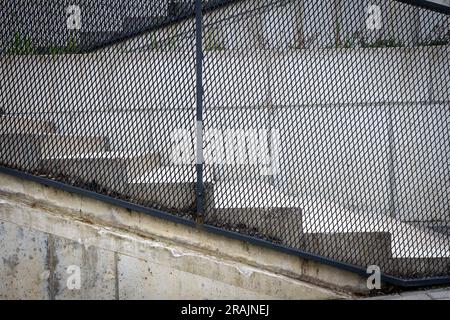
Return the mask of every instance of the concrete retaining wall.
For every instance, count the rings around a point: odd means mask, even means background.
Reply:
[[[8,299],[20,298],[35,299],[188,299],[230,299],[243,298],[261,299],[270,298],[299,299],[312,298],[316,299],[349,298],[342,290],[365,292],[366,280],[350,273],[239,241],[233,240],[155,218],[9,176],[0,173],[0,287],[0,297]],[[79,290],[74,288],[73,276],[78,266],[80,272],[81,286]]]

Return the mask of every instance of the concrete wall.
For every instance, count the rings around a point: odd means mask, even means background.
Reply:
[[[419,48],[312,50],[288,51],[284,54],[273,55],[267,52],[228,51],[207,53],[205,57],[205,129],[242,128],[274,128],[280,130],[282,142],[279,181],[297,194],[317,197],[338,203],[348,208],[386,213],[395,205],[397,214],[406,219],[448,219],[449,172],[448,147],[450,87],[447,59],[450,53],[449,47],[425,47]],[[171,135],[176,128],[194,130],[195,116],[195,74],[193,53],[158,52],[50,57],[4,57],[0,69],[4,76],[0,80],[0,107],[8,113],[30,113],[37,117],[55,120],[61,133],[109,136],[113,150],[157,151],[168,157],[171,153]],[[412,144],[416,151],[410,152]],[[423,187],[412,187],[413,183]],[[432,148],[433,154],[426,153]]]
[[[296,195],[331,201],[346,208],[381,214],[394,214],[406,220],[448,220],[450,188],[449,153],[449,106],[448,69],[442,64],[449,52],[448,48],[436,49],[401,49],[353,50],[346,51],[332,50],[325,54],[296,52],[274,59],[271,65],[272,102],[277,105],[273,121],[279,125],[282,139],[281,170],[278,180],[286,188],[294,188]]]
[[[209,108],[228,107],[255,107],[269,104],[273,106],[357,103],[396,103],[438,101],[449,101],[447,60],[450,50],[448,46],[438,47],[369,49],[303,50],[273,54],[262,51],[231,51],[206,53],[204,81],[205,91],[205,103]],[[99,112],[114,112],[135,110],[172,109],[195,109],[195,52],[169,52],[155,51],[142,53],[124,53],[107,52],[89,55],[45,56],[17,56],[1,57],[0,106],[5,112],[64,113],[78,112],[87,115]]]
[[[315,299],[348,298],[347,291],[366,292],[366,280],[350,273],[299,258],[191,228],[172,223],[41,185],[0,174],[0,271],[0,297],[4,299],[217,299]],[[74,266],[80,268],[81,290],[70,290],[70,272]]]

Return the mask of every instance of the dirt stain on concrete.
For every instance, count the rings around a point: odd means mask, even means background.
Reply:
[[[8,275],[14,275],[16,271],[16,268],[19,264],[19,258],[18,254],[14,254],[6,258],[2,258],[3,262],[3,263],[7,268],[8,269],[7,272]]]
[[[58,260],[56,253],[55,239],[52,235],[48,235],[47,243],[46,266],[49,272],[49,276],[47,280],[48,284],[48,292],[50,300],[55,300],[60,288],[59,287],[59,282],[57,278],[56,271]]]

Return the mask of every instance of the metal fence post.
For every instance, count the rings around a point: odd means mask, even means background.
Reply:
[[[197,203],[197,221],[201,223],[204,212],[204,194],[203,171],[204,160],[203,157],[203,82],[203,60],[202,37],[202,0],[196,0],[195,5],[196,42],[196,120],[196,162],[197,182],[196,187],[197,197],[196,195]]]

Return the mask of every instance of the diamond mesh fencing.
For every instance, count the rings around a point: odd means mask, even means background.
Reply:
[[[146,206],[188,216],[195,211],[195,164],[172,165],[170,155],[172,142],[179,130],[190,130],[195,122],[195,56],[195,24],[193,19],[188,19],[174,27],[169,25],[180,16],[189,16],[193,11],[193,5],[179,5],[162,1],[86,1],[75,4],[70,1],[12,1],[8,4],[4,39],[7,45],[3,49],[1,72],[2,137],[1,141],[2,161],[5,165],[114,197]],[[134,38],[126,38],[146,29],[153,30]]]
[[[0,166],[56,181],[251,238],[362,270],[375,265],[386,275],[407,280],[450,277],[450,21],[448,2],[415,1],[415,5],[402,1],[385,0],[327,1],[238,0],[184,1],[152,0],[126,1],[75,0],[31,1],[8,1],[1,10],[0,59]]]

